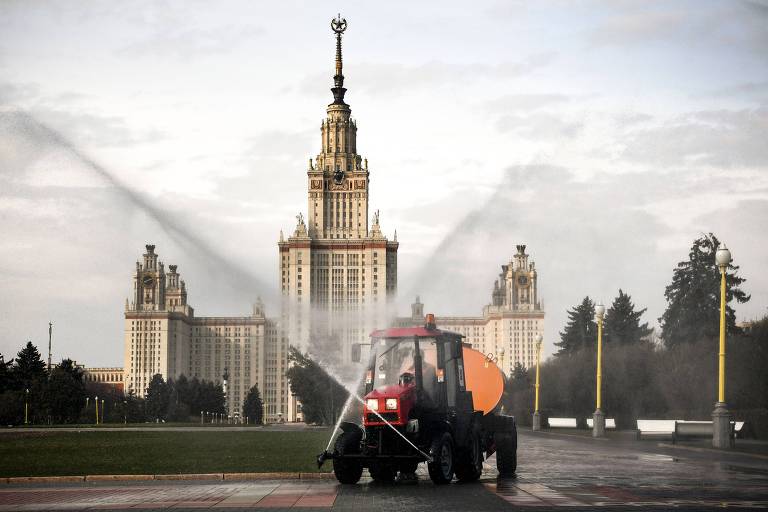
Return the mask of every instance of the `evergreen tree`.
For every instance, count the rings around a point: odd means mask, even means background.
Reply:
[[[146,408],[147,416],[152,420],[159,420],[166,421],[170,397],[170,386],[164,380],[161,374],[155,374],[151,380],[147,390],[146,401]]]
[[[13,359],[6,362],[2,354],[0,354],[0,394],[7,390],[11,389],[13,387],[12,376],[13,378],[12,371]]]
[[[648,327],[648,322],[641,324],[640,321],[641,316],[646,312],[647,308],[636,311],[630,295],[624,293],[622,289],[619,289],[619,294],[614,300],[610,308],[607,310],[604,321],[604,330],[603,334],[605,343],[630,344],[638,343],[649,336],[653,330]]]
[[[52,370],[50,378],[44,391],[43,401],[46,405],[48,414],[54,423],[72,423],[78,421],[80,413],[86,403],[86,392],[82,369],[75,366],[70,359],[65,359],[56,367]]]
[[[260,395],[260,392],[257,385],[255,385],[249,390],[242,407],[243,416],[249,419],[249,423],[260,424],[263,422],[263,402]]]
[[[42,382],[46,380],[46,365],[43,361],[37,348],[29,341],[24,348],[18,352],[13,369],[13,375],[17,389],[26,389],[32,386],[36,382]]]
[[[580,304],[568,312],[568,322],[564,331],[560,333],[561,341],[554,344],[560,348],[556,356],[569,355],[596,344],[597,328],[595,320],[595,304],[587,295]]]
[[[667,309],[659,320],[662,328],[662,338],[667,346],[672,346],[687,342],[697,342],[701,340],[717,338],[719,334],[720,284],[721,279],[720,271],[715,262],[715,255],[720,243],[714,234],[710,233],[695,240],[689,254],[688,260],[679,263],[673,273],[672,283],[666,287],[665,292],[667,303]],[[739,266],[728,265],[726,280],[726,303],[735,300],[740,303],[745,303],[751,298],[738,287],[746,280],[736,275]],[[730,306],[726,306],[726,332],[737,333],[734,310]]]

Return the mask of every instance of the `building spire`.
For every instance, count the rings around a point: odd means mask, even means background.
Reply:
[[[336,59],[335,64],[334,87],[331,89],[334,96],[334,100],[333,104],[346,105],[344,101],[344,97],[346,90],[343,86],[344,77],[343,74],[342,49],[342,35],[347,27],[347,21],[338,14],[337,19],[332,19],[331,26],[336,35]]]

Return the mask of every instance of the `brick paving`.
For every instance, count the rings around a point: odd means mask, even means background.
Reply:
[[[232,511],[253,509],[360,512],[370,510],[420,512],[511,510],[530,507],[539,510],[560,508],[605,510],[614,508],[655,509],[683,508],[701,510],[727,507],[750,508],[768,508],[768,461],[741,459],[725,456],[667,453],[648,443],[618,443],[540,434],[522,433],[520,438],[519,471],[516,479],[498,479],[491,460],[487,461],[481,482],[474,484],[431,485],[424,468],[419,468],[420,480],[417,485],[377,485],[366,478],[357,486],[342,486],[331,480],[88,482],[81,483],[0,485],[0,511],[83,510],[186,510],[219,509]]]

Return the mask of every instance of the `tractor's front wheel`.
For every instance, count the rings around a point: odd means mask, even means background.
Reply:
[[[343,484],[355,484],[360,480],[363,469],[362,465],[358,461],[339,459],[333,459],[333,467],[334,473],[338,481]],[[335,446],[335,452],[340,455],[356,454],[360,452],[360,443],[362,436],[362,432],[349,431],[341,434],[336,441]]]
[[[432,481],[437,485],[450,483],[454,475],[454,446],[452,436],[448,432],[436,435],[431,445],[430,452],[430,456],[433,460],[428,465],[428,472]]]

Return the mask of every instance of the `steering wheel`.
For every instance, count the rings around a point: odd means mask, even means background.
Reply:
[[[415,383],[415,376],[413,373],[409,372],[405,372],[400,375],[399,379],[399,383],[402,387],[403,386],[409,385]]]

